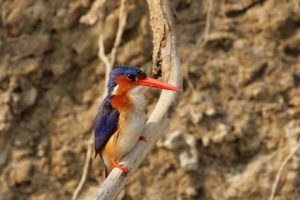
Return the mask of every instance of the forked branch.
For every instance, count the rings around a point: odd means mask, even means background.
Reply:
[[[103,13],[104,13],[102,8],[107,0],[96,0],[93,4],[92,8],[91,8],[90,12],[81,18],[79,22],[91,25],[95,23],[97,20],[101,20],[101,29],[99,35],[98,44],[99,48],[98,55],[99,59],[104,63],[105,67],[105,86],[108,81],[109,75],[116,60],[117,50],[120,45],[123,33],[125,29],[127,17],[127,12],[125,6],[126,0],[121,0],[121,2],[118,21],[119,21],[118,29],[113,47],[110,54],[110,60],[108,55],[105,54],[104,39],[105,18]],[[82,174],[81,178],[76,188],[73,193],[72,200],[76,200],[85,182],[87,177],[91,159],[93,144],[94,135],[92,131],[90,138],[87,143],[87,149],[85,163],[83,167]],[[107,92],[107,87],[102,95],[101,100],[105,97]]]
[[[156,142],[164,132],[164,128],[167,124],[178,102],[179,94],[171,91],[163,91],[156,106],[150,116],[143,131],[143,135],[147,138],[147,143],[138,143],[134,149],[120,161],[130,170],[129,174],[125,175],[118,169],[113,169],[112,171],[103,183],[97,192],[93,197],[94,200],[100,200],[115,199],[120,192],[121,192],[130,176],[141,163],[149,152],[154,146]],[[163,77],[164,80],[168,80],[169,83],[176,86],[181,87],[182,81],[179,59],[177,53],[175,31],[173,21],[173,15],[170,3],[170,0],[147,0],[150,12],[150,17],[153,34],[153,66],[162,71]]]

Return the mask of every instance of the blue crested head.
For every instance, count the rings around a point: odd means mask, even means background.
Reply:
[[[142,79],[146,78],[146,74],[144,72],[137,68],[132,66],[124,65],[116,65],[112,70],[109,77],[108,84],[108,93],[111,94],[111,93],[117,85],[116,80],[117,77],[126,77],[128,80],[129,81],[133,82],[137,80],[137,78]]]

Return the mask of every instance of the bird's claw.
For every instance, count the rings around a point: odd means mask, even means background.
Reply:
[[[140,136],[139,139],[139,141],[143,141],[143,142],[147,143],[147,141],[146,137],[142,136]]]
[[[124,165],[118,163],[113,160],[112,159],[113,164],[113,168],[115,168],[115,167],[120,169],[123,173],[127,174],[129,171]]]

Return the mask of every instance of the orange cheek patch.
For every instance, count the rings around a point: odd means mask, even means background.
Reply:
[[[127,79],[127,77],[120,76],[116,78],[115,81],[118,85],[119,87],[116,95],[122,95],[127,92],[134,87],[134,84]]]
[[[118,85],[118,87],[117,91],[115,95],[110,101],[111,105],[115,108],[116,108],[120,111],[124,111],[130,107],[131,105],[131,103],[129,97],[127,96],[127,92],[131,89],[135,87],[135,85],[127,79],[127,77],[120,76],[115,79],[115,81]]]

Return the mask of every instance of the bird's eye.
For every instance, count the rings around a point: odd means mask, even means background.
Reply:
[[[135,76],[130,74],[130,75],[127,76],[130,81],[136,81],[136,80]]]

